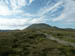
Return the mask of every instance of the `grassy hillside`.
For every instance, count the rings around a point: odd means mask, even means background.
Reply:
[[[30,26],[28,26],[30,27],[26,29],[21,31],[6,32],[0,32],[0,56],[75,56],[75,47],[71,46],[67,45],[69,46],[56,42],[58,41],[49,39],[50,37],[49,35],[49,38],[47,38],[47,36],[43,33],[45,33],[52,36],[55,38],[59,38],[58,39],[73,43],[75,43],[75,39],[74,41],[75,37],[75,30],[61,29],[54,27],[52,27],[48,25],[43,24],[39,24],[37,25],[36,23],[36,27],[34,25]],[[36,28],[37,26],[39,28]]]

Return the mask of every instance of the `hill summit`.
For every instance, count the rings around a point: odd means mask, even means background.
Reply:
[[[51,28],[51,26],[47,24],[43,23],[38,23],[40,24],[34,24],[30,25],[27,29],[47,29]]]

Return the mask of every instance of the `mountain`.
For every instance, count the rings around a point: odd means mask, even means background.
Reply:
[[[0,32],[8,32],[13,30],[0,30]]]
[[[41,29],[45,30],[48,29],[49,30],[53,29],[54,30],[60,30],[71,31],[75,31],[75,29],[69,28],[59,28],[55,26],[53,26],[43,23],[36,23],[38,24],[33,24],[27,27],[26,29],[32,29],[30,30],[34,29],[39,30],[39,29],[43,30]]]
[[[38,23],[40,24],[33,24],[26,28],[29,29],[47,29],[51,28],[51,26],[47,24],[43,23]]]
[[[65,29],[66,30],[62,29],[48,25],[48,24],[41,23],[39,24],[33,24],[25,29],[20,31],[20,30],[15,31],[17,30],[6,32],[0,32],[0,56],[75,56],[75,31],[71,31],[70,29],[70,31]]]

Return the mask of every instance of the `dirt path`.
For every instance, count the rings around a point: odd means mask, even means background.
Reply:
[[[69,46],[75,47],[75,43],[72,43],[67,41],[61,40],[57,38],[55,38],[49,35],[44,33],[48,39],[57,41],[58,43],[63,44]]]
[[[71,46],[75,48],[75,43],[70,42],[62,40],[61,40],[58,38],[56,38],[46,33],[38,32],[39,33],[44,34],[46,37],[47,38],[51,40],[53,40],[59,43],[67,46]]]

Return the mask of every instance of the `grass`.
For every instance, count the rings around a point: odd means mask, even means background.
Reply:
[[[56,29],[52,28],[54,29],[45,29],[33,30],[35,29],[27,30],[28,29],[20,31],[6,32],[0,32],[0,56],[75,56],[75,48],[74,48],[70,46],[66,46],[62,44],[58,43],[55,41],[53,41],[49,39],[48,40],[44,34],[37,33],[37,31],[38,31],[49,34],[55,37],[55,38],[59,38],[59,39],[75,43],[75,40],[72,38],[75,38],[75,31],[66,30]]]

